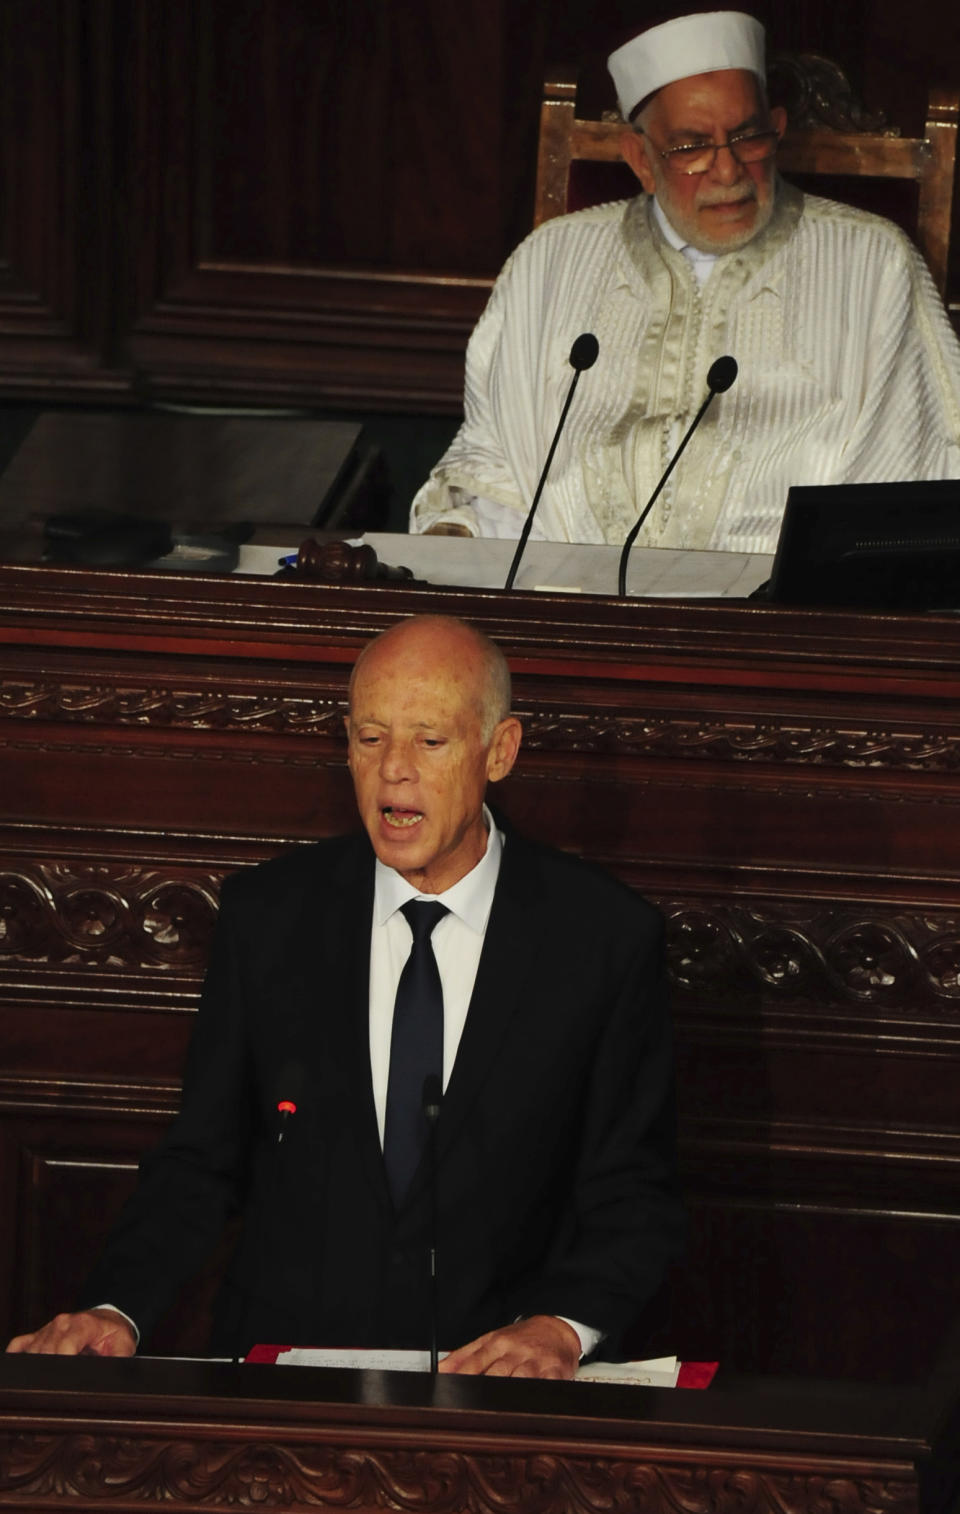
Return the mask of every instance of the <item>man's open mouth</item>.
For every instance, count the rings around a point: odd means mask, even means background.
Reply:
[[[381,812],[388,825],[397,828],[403,828],[413,826],[423,818],[422,812],[390,806],[384,806]]]

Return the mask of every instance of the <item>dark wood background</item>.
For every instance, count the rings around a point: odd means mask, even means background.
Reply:
[[[588,86],[602,89],[605,52],[655,12],[646,0],[461,0],[186,0],[4,0],[0,8],[0,174],[0,397],[130,404],[159,399],[287,403],[416,414],[457,412],[466,339],[502,260],[530,226],[538,96],[547,63],[585,64]],[[921,126],[928,82],[960,73],[960,27],[954,0],[930,0],[907,13],[897,0],[796,0],[791,5],[756,4],[776,48],[820,50],[842,62],[868,102],[913,132]],[[956,304],[960,285],[955,271],[949,296]]]

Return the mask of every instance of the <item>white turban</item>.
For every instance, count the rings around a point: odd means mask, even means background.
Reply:
[[[616,87],[621,113],[626,120],[643,99],[671,82],[703,73],[732,69],[749,71],[765,82],[765,35],[763,25],[752,17],[739,11],[714,11],[680,17],[648,29],[612,53],[608,59],[608,67]]]

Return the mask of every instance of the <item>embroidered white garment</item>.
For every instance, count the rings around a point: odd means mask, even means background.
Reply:
[[[536,534],[562,541],[621,543],[667,464],[669,438],[682,433],[706,395],[706,372],[715,358],[729,352],[740,364],[737,382],[714,402],[637,540],[642,545],[756,552],[774,552],[788,489],[794,484],[960,477],[960,348],[921,256],[900,229],[879,217],[801,193],[781,181],[771,224],[745,247],[720,257],[701,291],[687,259],[663,238],[645,196],[554,219],[531,234],[507,262],[468,346],[463,427],[413,502],[410,529],[419,533],[440,520],[463,523],[474,534],[519,535],[572,378],[569,351],[579,333],[592,330],[599,340],[599,360],[582,375],[538,510]],[[494,530],[482,525],[485,507],[500,523]]]

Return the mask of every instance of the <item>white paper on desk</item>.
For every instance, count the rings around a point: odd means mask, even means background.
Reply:
[[[328,1367],[383,1371],[430,1371],[430,1352],[411,1350],[292,1348],[277,1355],[276,1365]],[[676,1387],[680,1365],[675,1357],[623,1363],[599,1363],[579,1368],[577,1381],[668,1387]],[[440,1354],[440,1361],[449,1353],[444,1352]]]
[[[414,1371],[427,1372],[430,1368],[430,1355],[429,1351],[377,1349],[292,1348],[277,1355],[276,1364],[283,1365],[329,1367],[384,1371]],[[441,1360],[448,1353],[440,1353]]]
[[[676,1388],[681,1365],[676,1357],[619,1363],[608,1363],[600,1362],[580,1367],[577,1374],[577,1381],[583,1381]]]
[[[629,596],[668,597],[683,599],[706,597],[745,598],[771,574],[772,556],[657,548],[634,548],[628,569],[627,586]],[[513,540],[406,535],[402,533],[369,533],[364,539],[387,565],[409,567],[416,576],[432,584],[502,589],[516,546]],[[612,546],[540,542],[530,542],[515,584],[518,589],[572,590],[609,595],[616,594],[620,549]],[[240,549],[237,573],[275,575],[280,560],[290,549],[244,544]]]
[[[628,596],[692,598],[703,597],[746,597],[770,575],[773,557],[732,552],[715,552],[639,547],[632,551],[627,574]],[[382,533],[367,533],[364,540],[375,549],[381,562],[409,567],[416,576],[433,584],[502,589],[517,545],[513,540]],[[578,544],[538,541],[529,542],[516,580],[516,588],[525,590],[576,587],[587,593],[615,595],[617,590],[620,547],[603,544]]]

